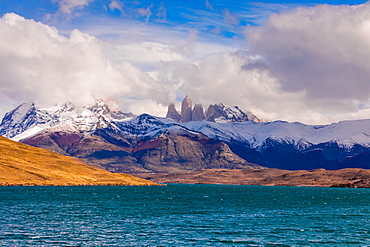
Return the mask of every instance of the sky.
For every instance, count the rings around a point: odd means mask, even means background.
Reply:
[[[370,119],[370,2],[360,1],[289,0],[283,1],[257,1],[199,0],[176,1],[162,0],[125,1],[121,0],[0,0],[0,117],[22,103],[33,101],[43,108],[70,101],[75,104],[90,104],[96,99],[116,102],[122,111],[137,114],[147,113],[158,116],[165,116],[168,104],[175,103],[180,111],[180,102],[187,95],[195,102],[201,103],[206,109],[209,104],[222,103],[232,106],[236,105],[268,121],[280,120],[310,124],[328,124],[345,120]]]

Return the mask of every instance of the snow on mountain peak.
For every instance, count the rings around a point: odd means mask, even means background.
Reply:
[[[244,122],[249,120],[248,116],[237,106],[227,106],[221,103],[219,104],[210,105],[207,111],[206,115],[208,120],[220,123],[240,122]]]
[[[96,100],[95,105],[84,105],[77,107],[70,102],[47,108],[38,108],[34,102],[24,103],[6,114],[0,126],[0,135],[19,140],[19,134],[23,138],[33,135],[43,130],[59,124],[68,122],[68,124],[79,131],[85,132],[93,129],[106,127],[108,123],[114,120],[120,120],[133,117],[134,115],[130,113],[123,113],[116,109],[112,111],[107,103],[101,100]]]
[[[35,105],[33,102],[30,102],[22,104],[10,112],[6,114],[3,120],[3,122],[7,121],[11,121],[14,123],[22,123],[24,119],[30,112],[35,110]]]

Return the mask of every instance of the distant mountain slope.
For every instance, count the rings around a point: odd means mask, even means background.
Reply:
[[[227,144],[214,139],[211,139],[200,133],[190,131],[165,119],[160,119],[147,115],[143,115],[128,121],[116,122],[111,124],[105,128],[94,130],[84,134],[77,132],[57,131],[53,131],[53,128],[43,131],[29,138],[23,139],[22,142],[34,146],[45,148],[60,153],[80,158],[92,164],[98,164],[108,170],[114,172],[123,172],[127,173],[140,172],[176,172],[201,169],[222,168],[258,168],[259,166],[248,162],[232,152]],[[173,126],[169,130],[165,127]]]
[[[50,151],[30,146],[7,139],[0,136],[0,185],[156,185],[152,182],[125,174],[111,173],[102,169],[90,166],[83,163],[74,158],[63,156]]]
[[[196,131],[202,133],[210,138],[225,142],[230,146],[231,150],[249,162],[272,168],[276,168],[292,170],[324,168],[332,170],[346,168],[370,168],[370,120],[358,120],[354,121],[345,121],[328,125],[307,125],[300,123],[292,123],[280,121],[265,123],[246,122],[225,124],[208,122],[188,122],[183,125],[191,131]]]
[[[276,169],[232,169],[211,169],[169,174],[152,173],[148,174],[136,174],[139,176],[160,183],[216,184],[252,185],[283,186],[334,187],[361,188],[370,188],[370,170],[353,168],[349,168],[345,169],[331,171],[322,169],[292,171]]]

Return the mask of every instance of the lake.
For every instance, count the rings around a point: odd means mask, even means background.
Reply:
[[[167,186],[149,187],[94,186],[90,187],[0,187],[0,246],[370,246],[370,189],[283,187],[172,184]]]

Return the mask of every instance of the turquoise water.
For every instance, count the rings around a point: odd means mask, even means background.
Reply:
[[[169,185],[162,187],[0,187],[0,246],[370,246],[370,189],[314,188],[246,186],[216,185]]]

